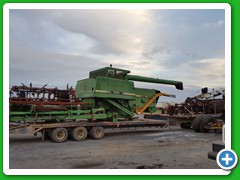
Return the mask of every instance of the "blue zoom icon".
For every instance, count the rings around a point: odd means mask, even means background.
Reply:
[[[224,149],[220,151],[217,156],[217,162],[220,167],[225,170],[229,170],[233,169],[236,165],[238,160],[238,158],[235,152],[231,150],[228,150]]]

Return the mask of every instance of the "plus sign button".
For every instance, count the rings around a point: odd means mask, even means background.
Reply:
[[[225,170],[229,170],[233,169],[236,165],[238,160],[238,158],[235,152],[231,150],[224,149],[220,151],[217,155],[217,162],[220,167]]]

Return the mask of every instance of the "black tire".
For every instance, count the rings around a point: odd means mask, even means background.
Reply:
[[[71,137],[76,141],[82,141],[86,139],[88,133],[86,128],[84,127],[77,127],[73,129],[72,129],[70,133]]]
[[[199,126],[200,132],[205,133],[209,132],[209,128],[208,130],[206,127],[208,123],[212,118],[213,117],[209,115],[205,115],[201,121]]]
[[[50,133],[50,137],[52,141],[59,143],[64,142],[68,137],[68,132],[66,128],[57,128],[53,129]]]
[[[191,127],[191,123],[181,123],[180,126],[182,129],[190,129]]]
[[[205,115],[204,114],[200,114],[202,115],[197,116],[194,120],[192,124],[193,130],[196,132],[200,132],[200,124],[202,120]]]
[[[94,139],[102,139],[104,135],[104,128],[100,126],[96,127],[92,127],[89,132],[90,137]]]

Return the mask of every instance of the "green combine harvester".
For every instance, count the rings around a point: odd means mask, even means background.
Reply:
[[[174,95],[166,94],[154,89],[136,88],[133,81],[137,81],[162,84],[173,85],[178,89],[182,90],[183,86],[182,82],[153,78],[139,76],[133,75],[129,75],[130,71],[126,70],[109,67],[107,67],[89,72],[89,78],[78,81],[75,90],[75,95],[79,102],[56,104],[58,103],[53,104],[48,102],[28,101],[21,105],[18,101],[10,101],[10,121],[52,121],[79,120],[83,119],[88,120],[102,120],[117,121],[121,119],[129,120],[133,118],[134,114],[141,114],[145,112],[150,113],[154,113],[156,110],[156,106],[159,96],[167,96],[174,97]]]
[[[62,142],[66,140],[69,133],[76,141],[84,140],[88,134],[95,139],[99,139],[103,137],[104,133],[104,128],[135,127],[162,127],[167,125],[159,121],[136,121],[134,115],[139,114],[156,112],[156,105],[160,96],[176,97],[172,95],[153,89],[139,88],[135,87],[133,81],[137,81],[170,85],[174,85],[178,90],[183,90],[183,86],[182,82],[169,80],[131,75],[129,70],[114,68],[112,66],[89,72],[89,78],[77,81],[75,92],[73,89],[62,91],[56,89],[47,89],[43,87],[39,89],[23,86],[20,87],[14,86],[10,92],[9,105],[10,112],[9,116],[10,124],[19,123],[27,123],[27,125],[31,125],[33,129],[33,133],[41,132],[43,139],[46,132],[54,142]],[[10,97],[14,90],[18,97]],[[28,98],[36,94],[38,98]],[[46,99],[45,95],[46,91],[48,94]],[[20,125],[17,128],[25,127]],[[49,98],[54,95],[53,99]]]
[[[82,102],[90,103],[91,108],[95,108],[99,109],[99,112],[103,111],[105,115],[104,119],[108,119],[116,122],[120,118],[127,119],[131,119],[134,115],[134,113],[138,114],[142,114],[143,112],[154,113],[156,110],[156,104],[158,101],[159,96],[168,96],[175,97],[172,95],[166,94],[154,89],[135,88],[133,81],[137,81],[162,84],[175,85],[177,89],[183,90],[183,86],[182,82],[176,81],[166,80],[154,78],[143,77],[141,76],[129,75],[130,71],[126,70],[109,67],[104,68],[89,72],[89,78],[82,80],[78,80],[76,87],[76,97],[81,99]]]

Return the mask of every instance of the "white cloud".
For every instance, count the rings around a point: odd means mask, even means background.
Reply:
[[[137,49],[136,48],[140,41],[146,39],[151,25],[151,20],[150,13],[146,10],[81,10],[62,10],[60,11],[55,11],[51,12],[52,16],[51,21],[67,31],[82,34],[96,41],[96,45],[92,47],[92,53],[103,54],[129,54],[136,53]]]

